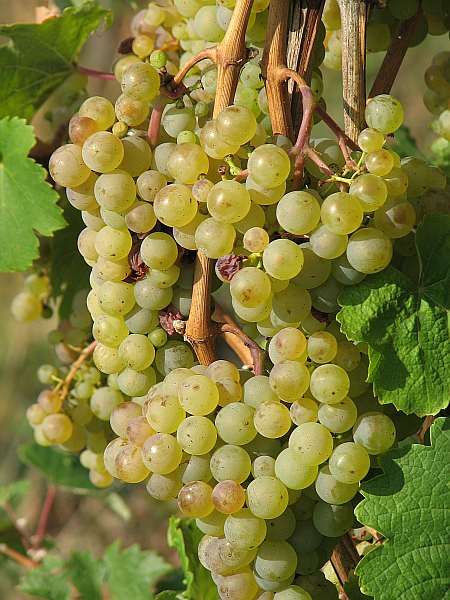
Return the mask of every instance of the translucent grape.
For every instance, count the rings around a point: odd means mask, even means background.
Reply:
[[[182,456],[182,450],[176,439],[171,435],[163,433],[158,433],[147,439],[142,448],[142,459],[145,465],[150,471],[161,474],[166,474],[171,472],[179,466]]]
[[[129,367],[136,370],[143,370],[152,364],[155,356],[155,350],[149,339],[145,335],[137,334],[131,334],[119,345],[119,354],[127,365]]]
[[[164,112],[162,119],[162,125],[167,134],[175,139],[182,131],[193,131],[196,125],[196,121],[194,111],[190,108],[186,107],[178,108],[173,105]]]
[[[207,368],[206,374],[214,381],[218,382],[223,379],[230,378],[234,380],[235,382],[239,382],[240,378],[239,370],[237,368],[234,364],[226,360],[216,360],[211,363]]]
[[[149,267],[162,270],[170,268],[178,257],[178,251],[177,246],[173,239],[168,234],[161,232],[154,232],[144,238],[140,249],[140,253],[143,260]]]
[[[90,136],[84,143],[82,149],[82,157],[85,164],[91,169],[99,173],[106,173],[118,168],[124,157],[124,149],[121,140],[108,131],[100,131]]]
[[[245,267],[237,272],[233,277],[231,281],[230,288],[231,295],[238,303],[247,308],[255,308],[266,300],[271,295],[271,286],[270,281],[266,273],[255,267]]]
[[[62,186],[71,188],[79,186],[88,180],[91,173],[90,169],[83,160],[81,148],[75,144],[66,144],[54,151],[49,160],[49,171],[51,176],[56,183]]]
[[[171,302],[173,294],[173,288],[170,287],[166,288],[162,288],[152,285],[148,278],[146,278],[138,281],[134,287],[134,292],[137,304],[142,307],[152,310],[160,310],[166,307]]]
[[[342,433],[352,428],[356,421],[357,415],[357,408],[350,398],[347,397],[338,403],[332,404],[322,404],[319,409],[318,414],[319,422],[332,432],[335,433]]]
[[[130,127],[135,127],[140,125],[147,119],[149,112],[149,106],[147,101],[134,98],[126,94],[122,94],[117,99],[115,103],[115,111],[118,119]]]
[[[278,222],[284,230],[297,235],[302,235],[310,232],[318,225],[320,218],[320,206],[316,198],[310,193],[303,191],[293,191],[283,196],[277,206],[276,214]]]
[[[338,192],[328,196],[321,205],[321,219],[323,224],[331,231],[336,234],[343,235],[348,234],[354,231],[361,225],[363,217],[363,211],[360,203],[357,198],[345,192]]]
[[[362,208],[365,212],[372,212],[382,206],[386,201],[388,193],[388,189],[384,180],[380,177],[369,173],[361,175],[352,182],[349,190],[351,195],[356,196],[361,204]]]
[[[182,486],[177,470],[172,473],[164,475],[153,473],[150,477],[146,485],[146,488],[149,494],[154,498],[161,501],[167,501],[176,498]]]
[[[96,389],[90,400],[91,409],[95,416],[103,421],[109,421],[109,420],[114,408],[123,402],[123,397],[120,391],[112,389],[112,388],[105,386]]]
[[[312,395],[320,402],[330,404],[334,404],[341,401],[347,396],[350,384],[348,375],[343,368],[333,364],[325,364],[316,368],[311,375],[310,388]]]
[[[170,174],[178,181],[184,184],[192,184],[198,179],[199,175],[208,173],[209,167],[209,161],[207,155],[199,145],[188,143],[177,145],[171,153],[168,160],[167,167]]]
[[[250,177],[247,177],[246,182],[246,188],[249,192],[251,200],[255,205],[274,205],[281,199],[286,189],[286,182],[284,181],[279,185],[272,188],[269,188],[259,184]]]
[[[370,153],[367,155],[365,162],[367,170],[371,173],[378,176],[382,176],[386,175],[391,171],[394,166],[394,160],[392,156],[389,151],[384,149],[380,149]]]
[[[370,99],[367,104],[365,111],[365,119],[369,127],[377,130],[384,134],[392,133],[398,129],[403,122],[404,116],[402,105],[397,99],[390,95],[386,94],[382,94]]]
[[[291,585],[283,590],[276,592],[274,596],[273,595],[273,600],[312,600],[312,596],[303,588],[297,585]]]
[[[121,169],[129,173],[132,177],[136,177],[145,172],[150,168],[152,157],[152,152],[149,144],[146,140],[137,135],[132,135],[122,139],[124,151],[124,157],[119,167]]]
[[[224,255],[231,253],[233,247],[236,234],[233,226],[229,224],[219,222],[212,218],[206,218],[198,227],[195,233],[195,242],[198,250],[204,253],[207,257],[216,259]]]
[[[357,367],[361,359],[361,355],[357,347],[351,341],[343,340],[338,342],[337,352],[333,360],[333,362],[344,369],[349,372]]]
[[[151,366],[142,371],[137,371],[128,367],[127,367],[117,376],[117,384],[123,393],[131,397],[135,396],[138,397],[145,395],[151,387],[156,381],[156,375],[154,370]]]
[[[154,329],[159,323],[158,314],[156,311],[152,311],[148,309],[144,309],[136,306],[135,309],[126,316],[125,322],[131,334],[132,333],[139,333],[141,334],[148,333]]]
[[[225,142],[218,132],[216,120],[211,120],[205,124],[200,133],[200,142],[202,147],[208,156],[214,159],[222,159],[226,156],[236,154],[239,149],[239,145],[231,144]]]
[[[207,516],[215,509],[212,500],[212,490],[211,486],[204,482],[200,481],[196,481],[183,486],[178,495],[178,506],[180,510],[185,516],[190,517],[202,518]]]
[[[286,327],[274,335],[270,341],[268,350],[271,361],[275,364],[284,360],[297,360],[303,363],[303,359],[307,345],[306,339],[303,333],[296,328]]]
[[[205,517],[200,519],[196,519],[196,524],[199,530],[203,533],[212,536],[224,536],[224,524],[226,517],[226,515],[217,511],[214,511]],[[199,557],[200,555],[200,544],[199,546]]]
[[[367,128],[362,130],[358,136],[358,144],[361,149],[365,153],[375,152],[381,149],[385,142],[385,138],[383,134],[379,131],[375,129],[371,128]]]
[[[331,362],[336,355],[337,351],[337,342],[335,337],[328,332],[320,331],[310,335],[308,339],[308,355],[313,362],[321,364]]]
[[[100,306],[105,313],[110,314],[114,316],[127,314],[132,309],[135,303],[133,285],[123,282],[116,282],[106,281],[100,288],[97,295]]]
[[[99,315],[95,320],[93,326],[93,337],[99,342],[107,346],[118,347],[122,341],[128,336],[128,330],[124,321],[122,318],[109,315]]]
[[[289,410],[282,404],[279,402],[264,402],[260,404],[256,410],[254,417],[254,425],[258,433],[268,438],[277,438],[281,437],[287,433],[291,426],[291,420]]]
[[[310,234],[310,246],[313,252],[322,258],[330,260],[331,259],[336,258],[344,253],[347,246],[348,240],[347,235],[335,234],[324,225],[321,225]]]
[[[91,135],[99,130],[97,123],[91,118],[78,115],[74,115],[70,120],[68,128],[69,137],[72,143],[82,145],[87,138]]]
[[[38,297],[32,293],[26,292],[21,292],[13,298],[10,309],[14,319],[20,322],[24,322],[36,320],[41,316],[42,310],[42,304]]]
[[[126,214],[125,217],[125,223],[129,230],[138,233],[145,233],[150,231],[155,227],[157,220],[153,207],[148,202],[135,202]]]
[[[50,444],[62,444],[68,440],[71,436],[73,431],[73,426],[71,420],[67,415],[60,413],[56,413],[45,416],[40,426],[42,433]]]
[[[291,240],[283,239],[278,239],[269,243],[263,253],[263,264],[266,272],[276,279],[285,280],[289,280],[296,276],[300,272],[303,265],[303,253],[300,247]]]
[[[365,448],[369,454],[377,455],[387,451],[394,443],[396,435],[396,430],[394,424],[390,418],[382,413],[378,412],[368,412],[361,415],[357,420],[353,429],[353,438],[355,442]]]
[[[256,517],[247,507],[238,512],[228,516],[224,525],[224,532],[226,540],[233,546],[239,548],[244,548],[249,549],[256,548],[265,540],[267,529],[264,519]]]
[[[241,510],[245,502],[245,491],[239,484],[232,480],[225,480],[218,483],[214,488],[212,494],[212,501],[216,510],[226,514],[231,514]]]
[[[345,442],[336,447],[329,460],[329,468],[332,475],[337,480],[347,484],[355,484],[364,478],[367,474],[370,468],[370,458],[364,447],[358,444],[351,442]]]
[[[251,461],[247,452],[239,446],[233,445],[224,445],[215,451],[211,458],[210,465],[212,476],[218,481],[232,480],[241,483],[247,479],[251,469]]]
[[[284,326],[291,326],[289,324],[301,322],[305,316],[309,314],[311,309],[311,297],[307,291],[291,283],[286,289],[274,295],[272,301],[272,309],[271,318],[274,323]]]
[[[243,242],[244,248],[250,252],[255,253],[259,253],[263,251],[268,245],[270,240],[268,233],[263,229],[259,227],[253,227],[244,232]]]
[[[180,368],[190,368],[193,366],[194,360],[192,352],[188,344],[175,340],[173,341],[169,341],[164,347],[157,350],[156,355],[155,363],[158,370],[162,375],[166,375],[172,370]]]
[[[217,121],[217,131],[224,141],[233,145],[242,146],[251,140],[255,134],[257,125],[255,116],[248,108],[241,106],[229,106],[222,111],[218,116]]]
[[[262,455],[255,458],[252,465],[252,474],[254,478],[265,476],[275,477],[275,459],[270,456],[266,456]]]
[[[358,271],[351,266],[345,254],[333,260],[331,269],[333,277],[335,280],[344,285],[355,285],[361,281],[365,278],[365,274]]]
[[[289,489],[298,490],[304,489],[311,485],[317,477],[318,469],[317,465],[310,465],[303,463],[302,454],[293,448],[289,447],[281,451],[277,457],[275,463],[275,473],[277,478]]]
[[[179,399],[181,405],[187,413],[198,416],[204,416],[210,413],[217,407],[219,399],[219,393],[217,387],[213,381],[204,375],[193,375],[182,382],[179,387]]]
[[[155,196],[153,204],[156,216],[164,224],[173,227],[183,227],[193,220],[197,212],[197,203],[192,197],[188,187],[181,184],[170,184],[161,189]]]
[[[262,375],[258,375],[247,380],[244,385],[244,402],[255,409],[262,403],[268,401],[278,401],[278,397],[270,386],[269,377]]]
[[[110,128],[115,121],[115,117],[114,108],[111,102],[106,98],[99,96],[93,96],[86,99],[81,105],[78,113],[80,117],[87,117],[93,120],[96,124],[99,130],[106,130]]]
[[[243,185],[233,180],[224,180],[214,185],[207,197],[207,205],[210,215],[219,222],[228,223],[234,223],[242,220],[248,214],[251,204],[249,193]]]
[[[156,195],[161,189],[167,185],[167,180],[165,176],[157,171],[153,170],[149,170],[140,174],[136,182],[137,190],[138,194],[144,201],[153,202]]]
[[[222,408],[217,414],[215,421],[217,432],[221,439],[228,444],[239,445],[243,445],[249,443],[256,435],[256,430],[253,423],[254,409],[246,404],[237,402],[233,402]]]
[[[177,432],[177,439],[183,450],[189,454],[200,455],[210,452],[216,443],[217,437],[217,431],[213,424],[207,417],[201,416],[192,416],[185,419],[179,426]]]
[[[299,245],[302,250],[304,262],[300,273],[293,279],[293,283],[297,286],[303,289],[313,289],[323,284],[329,277],[331,270],[331,265],[330,261],[320,257],[318,254],[313,251],[310,243],[304,243]]]
[[[270,385],[275,393],[283,400],[291,402],[301,397],[305,393],[309,386],[310,382],[310,375],[306,366],[296,361],[288,360],[283,360],[274,365],[269,376]]]
[[[318,406],[315,401],[308,397],[303,397],[296,401],[291,404],[290,409],[291,420],[297,425],[300,425],[307,422],[316,422],[318,419]]]
[[[210,468],[210,460],[211,458],[209,454],[205,454],[198,456],[188,456],[188,461],[183,461],[181,466],[182,470],[182,482],[186,484],[195,481],[203,481],[207,482],[211,480],[212,476]]]
[[[394,167],[389,174],[384,177],[383,180],[387,188],[388,194],[390,199],[399,197],[405,193],[408,187],[408,177],[405,171],[398,167]],[[375,207],[379,209],[379,206]]]
[[[283,149],[273,144],[264,144],[255,149],[248,160],[248,167],[250,176],[257,184],[270,189],[275,188],[283,184],[289,176],[291,166],[289,157]]]
[[[251,512],[256,516],[262,519],[273,519],[281,515],[286,510],[288,503],[288,493],[284,484],[275,477],[262,476],[252,481],[247,488],[247,505]]]
[[[413,205],[409,202],[398,199],[389,200],[379,209],[374,214],[374,224],[376,228],[380,230],[390,238],[398,239],[407,235],[411,232],[416,223],[416,212]]]
[[[297,565],[297,555],[295,551],[288,542],[280,540],[281,541],[265,541],[258,550],[255,562],[255,569],[259,576],[270,581],[284,581],[295,572]]]
[[[339,505],[329,504],[320,500],[314,508],[313,519],[314,525],[321,534],[327,537],[340,537],[352,527],[353,521],[353,508],[350,503]]]
[[[393,252],[392,243],[388,237],[381,231],[372,227],[361,229],[353,234],[349,241],[347,249],[347,258],[351,266],[358,271],[366,274],[370,274],[378,272],[386,268],[391,261]]]

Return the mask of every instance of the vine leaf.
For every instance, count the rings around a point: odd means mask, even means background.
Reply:
[[[80,600],[102,600],[102,583],[104,576],[104,566],[102,561],[98,560],[88,552],[84,551],[83,552],[75,551],[69,558],[66,565],[68,575],[80,594]]]
[[[24,120],[16,118],[5,118],[0,120],[0,271],[22,271],[27,269],[38,255],[39,242],[35,232],[51,237],[53,232],[64,227],[65,223],[61,210],[57,204],[58,194],[45,180],[47,171],[27,156],[35,141],[32,127],[26,124]]]
[[[62,571],[64,564],[61,558],[54,555],[47,555],[43,560],[39,567],[29,570],[22,579],[19,589],[23,592],[33,596],[47,600],[69,600],[70,596],[70,586],[66,574]]]
[[[100,7],[96,2],[87,1],[80,6],[67,8],[60,17],[49,19],[39,24],[17,24],[0,26],[0,35],[7,37],[10,41],[0,47],[0,117],[15,115],[29,119],[50,94],[74,72],[74,62],[90,34],[94,31],[104,19],[109,18],[110,12]]]
[[[203,536],[196,526],[195,521],[171,517],[169,522],[168,537],[169,546],[177,550],[184,574],[184,582],[187,589],[178,596],[184,600],[196,600],[200,598],[203,600],[218,600],[218,596],[217,589],[209,573],[201,564],[198,559],[197,550],[199,542]]]
[[[153,552],[141,551],[137,545],[121,550],[118,542],[114,542],[107,550],[104,556],[104,560],[111,600],[148,600],[155,596],[149,594],[150,587],[154,586],[160,577],[168,573],[173,568],[164,559]]]
[[[409,414],[414,413],[420,416],[435,414],[448,405],[450,347],[447,310],[450,303],[450,216],[439,214],[428,215],[417,230],[416,245],[421,267],[419,281],[415,283],[393,267],[366,278],[360,284],[344,290],[339,299],[342,308],[337,316],[343,332],[353,341],[367,342],[369,346],[369,381],[373,382],[375,392],[381,404],[393,403],[397,409]]]
[[[404,598],[410,600],[427,600],[447,597],[450,586],[450,543],[447,535],[450,525],[450,489],[448,485],[450,474],[448,459],[450,448],[450,419],[438,418],[430,429],[432,446],[413,445],[392,450],[379,458],[384,473],[362,484],[361,492],[365,499],[357,506],[355,513],[360,522],[377,530],[387,537],[387,541],[369,552],[358,564],[356,570],[362,591],[380,600],[390,600],[394,598]]]
[[[40,446],[33,442],[32,443],[21,445],[18,450],[19,459],[24,463],[34,467],[41,471],[52,483],[66,487],[83,490],[97,490],[89,480],[88,471],[80,464],[78,459],[73,455],[49,448]]]

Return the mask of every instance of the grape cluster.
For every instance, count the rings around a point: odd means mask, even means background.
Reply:
[[[439,53],[433,58],[432,63],[425,72],[425,81],[427,88],[423,98],[424,103],[427,109],[434,117],[432,128],[439,137],[432,144],[431,149],[437,156],[450,156],[450,52],[444,51]]]
[[[39,318],[45,314],[46,302],[50,295],[50,286],[48,276],[37,273],[30,273],[24,280],[24,289],[13,298],[11,305],[11,312],[14,318],[20,322],[27,322],[35,320]]]

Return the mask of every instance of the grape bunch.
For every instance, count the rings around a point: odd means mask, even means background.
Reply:
[[[40,273],[31,273],[24,278],[23,286],[23,290],[14,297],[11,304],[11,312],[14,318],[20,322],[28,322],[33,321],[45,315],[47,307],[47,301],[50,295],[50,286],[48,277]]]
[[[434,119],[432,126],[433,130],[439,137],[432,142],[431,150],[435,153],[437,157],[447,158],[450,154],[450,52],[443,51],[439,53],[433,58],[432,63],[425,72],[425,81],[427,88],[423,98],[424,103],[428,111],[433,115]]]
[[[75,297],[70,320],[52,333],[63,367],[41,366],[38,376],[46,387],[26,413],[38,443],[78,454],[94,485],[107,488],[115,480],[133,484],[145,481],[148,493],[155,499],[176,504],[183,515],[194,519],[204,536],[198,548],[200,562],[210,571],[222,600],[309,600],[329,585],[320,573],[338,539],[354,526],[353,505],[361,483],[378,457],[396,442],[396,429],[388,410],[381,408],[367,382],[367,346],[347,341],[335,319],[340,291],[408,257],[417,216],[413,200],[426,191],[446,186],[443,174],[415,158],[400,159],[387,140],[403,123],[403,108],[397,99],[387,94],[374,97],[366,104],[366,127],[358,137],[358,150],[345,158],[335,139],[310,139],[313,155],[306,158],[304,179],[300,190],[295,182],[295,149],[288,138],[272,135],[260,63],[268,0],[255,1],[246,37],[256,50],[241,71],[234,103],[213,116],[218,70],[209,58],[195,64],[177,86],[171,77],[197,53],[221,41],[230,21],[235,0],[219,0],[216,5],[198,0],[175,0],[140,11],[132,23],[133,38],[123,45],[127,53],[117,60],[113,71],[121,91],[114,103],[98,95],[85,100],[69,122],[69,142],[54,152],[49,161],[50,175],[82,217],[85,227],[78,236],[78,250],[91,269],[90,290]],[[191,310],[195,259],[200,252],[213,266],[212,299],[265,354],[265,362],[255,375],[222,357],[208,365],[199,364],[183,336]],[[321,102],[323,42],[319,34],[312,86],[316,102]],[[328,31],[338,31],[338,4],[327,1],[323,18]],[[329,35],[325,61],[332,61]]]

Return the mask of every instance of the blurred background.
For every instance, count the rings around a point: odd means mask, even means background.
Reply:
[[[46,489],[45,481],[36,471],[28,469],[17,460],[17,447],[31,438],[31,432],[25,420],[25,408],[33,402],[42,387],[36,379],[36,370],[42,364],[54,361],[46,334],[56,326],[56,318],[35,321],[30,324],[19,324],[12,319],[9,308],[13,296],[21,290],[22,275],[0,274],[0,485],[22,478],[30,478],[32,490],[20,511],[20,515],[30,527],[34,527]],[[123,504],[116,498],[75,495],[59,490],[50,521],[48,533],[56,539],[56,544],[64,554],[76,548],[90,550],[97,555],[102,554],[106,546],[118,538],[126,546],[136,542],[144,548],[153,548],[174,561],[166,542],[166,520],[170,510],[151,499],[142,485],[128,485],[118,491],[125,500]],[[409,50],[392,92],[404,104],[406,115],[405,121],[422,152],[426,153],[433,136],[430,128],[430,115],[423,106],[422,97],[425,90],[423,74],[435,53],[449,49],[447,36],[428,37],[420,46]],[[136,9],[145,6],[146,2],[128,2],[124,0],[100,0],[100,4],[114,10],[115,18],[112,27],[99,32],[88,41],[79,63],[87,67],[109,71],[116,57],[116,49],[120,40],[129,35],[129,22]],[[36,7],[48,4],[38,0],[0,0],[0,23],[31,22],[35,21]],[[325,87],[324,95],[330,114],[342,125],[341,81],[339,73],[322,68]],[[0,556],[0,600],[20,600],[26,597],[15,589],[21,571],[14,563]],[[117,83],[89,80],[88,95],[103,95],[113,99],[118,93]],[[369,87],[382,60],[383,53],[368,56],[367,78]],[[320,137],[326,134],[319,124],[312,134]]]

